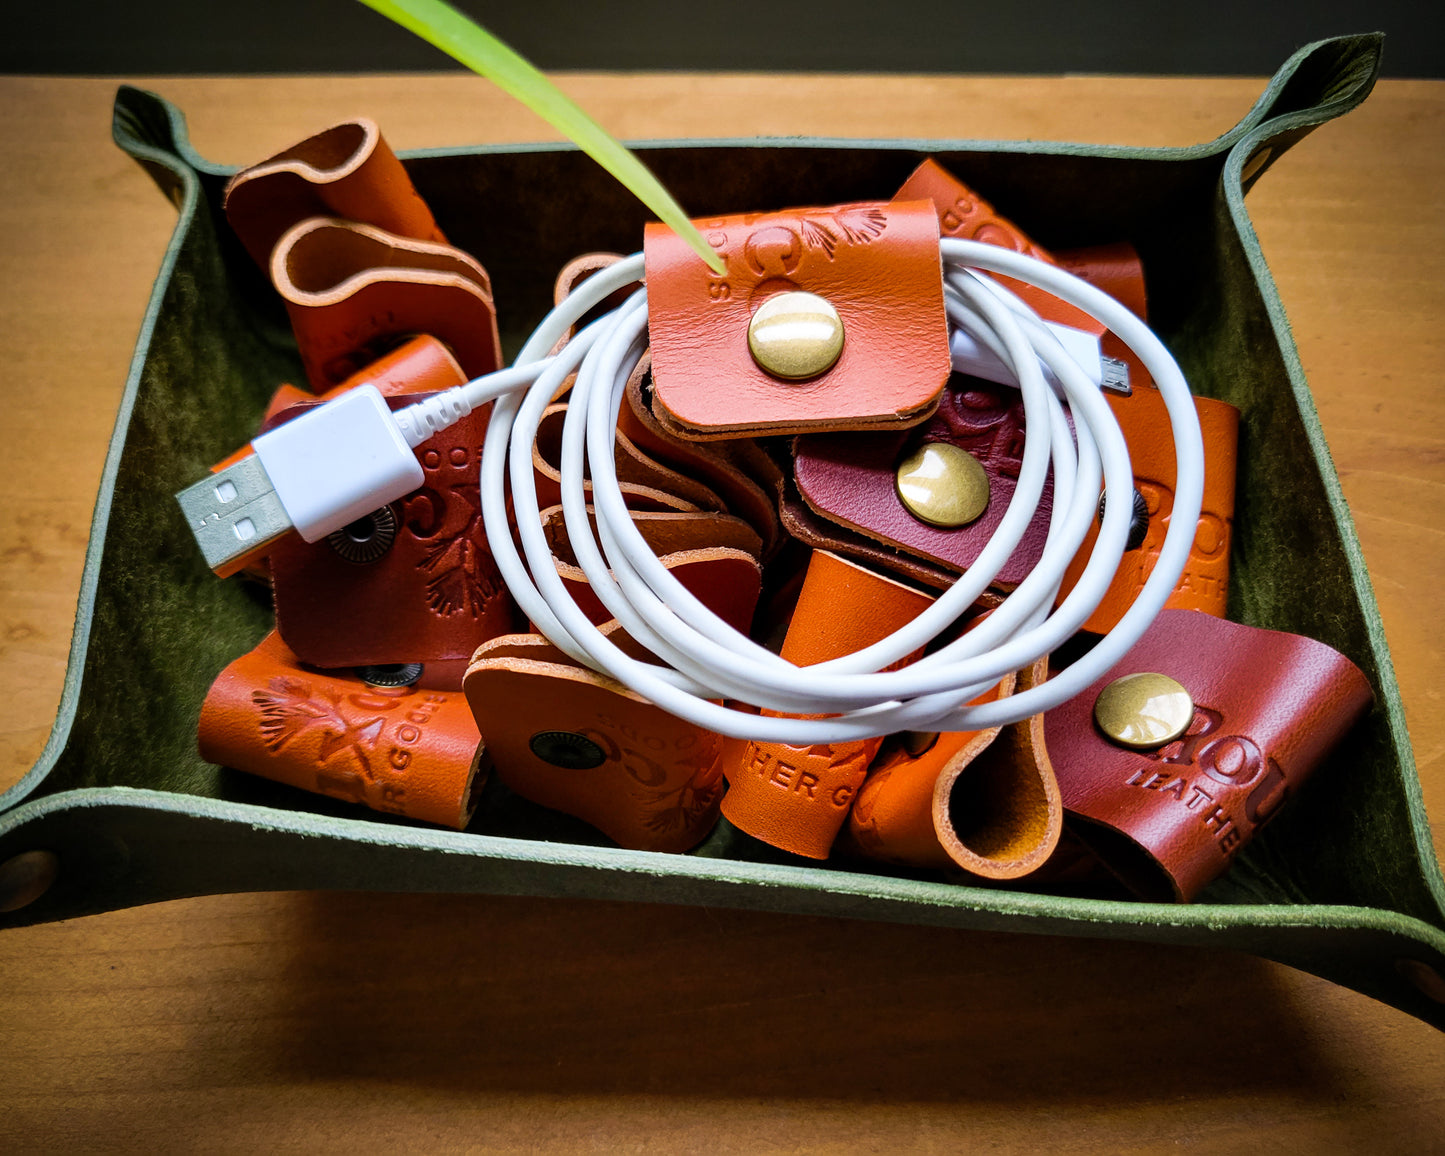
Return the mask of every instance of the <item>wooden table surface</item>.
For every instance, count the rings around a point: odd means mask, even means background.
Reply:
[[[0,1148],[286,1149],[989,1150],[1440,1150],[1445,1144],[1445,1036],[1379,1003],[1283,967],[1228,953],[649,906],[504,898],[271,893],[175,902],[0,935]],[[1250,205],[1290,316],[1374,581],[1399,676],[1437,848],[1445,834],[1445,585],[1439,581],[1445,498],[1445,82],[1383,82],[1363,108],[1302,142],[1251,192]],[[136,166],[108,143],[112,80],[0,78],[0,448],[0,674],[11,704],[1,717],[0,788],[11,786],[40,753],[58,702],[94,494],[134,338],[175,213]],[[1263,80],[672,76],[567,76],[563,86],[620,137],[780,134],[1063,139],[1157,145],[1209,140],[1247,111]],[[480,81],[460,76],[139,80],[185,108],[200,152],[222,162],[249,163],[338,119],[370,114],[397,148],[549,138],[546,128]]]

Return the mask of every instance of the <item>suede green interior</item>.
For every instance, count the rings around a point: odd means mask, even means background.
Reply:
[[[102,486],[64,699],[51,743],[34,771],[0,801],[0,859],[32,846],[62,847],[63,881],[33,907],[0,918],[0,926],[52,919],[178,895],[249,889],[324,887],[589,895],[1228,946],[1293,963],[1445,1025],[1445,1011],[1404,981],[1394,962],[1408,956],[1445,971],[1442,895],[1389,658],[1357,545],[1278,300],[1243,209],[1240,170],[1263,142],[1282,149],[1367,96],[1379,65],[1379,37],[1360,36],[1313,44],[1286,63],[1249,115],[1221,139],[1191,149],[1141,150],[1027,143],[762,141],[647,145],[647,162],[695,215],[888,198],[922,157],[932,155],[1051,248],[1130,239],[1145,259],[1153,322],[1198,392],[1230,401],[1243,412],[1230,617],[1321,639],[1353,658],[1373,681],[1378,704],[1310,785],[1200,902],[1188,908],[994,891],[849,868],[787,866],[749,839],[715,839],[690,858],[617,851],[580,822],[549,814],[489,786],[468,835],[419,829],[201,762],[194,739],[201,700],[217,672],[270,628],[267,599],[239,581],[217,581],[205,567],[172,496],[247,438],[276,383],[303,380],[284,311],[219,215],[226,171],[193,155],[179,113],[156,96],[124,87],[116,99],[116,138],[181,206],[180,222],[145,323]],[[645,211],[588,159],[562,146],[433,151],[408,158],[414,179],[450,238],[490,269],[509,353],[549,308],[554,272],[580,251],[638,249]]]

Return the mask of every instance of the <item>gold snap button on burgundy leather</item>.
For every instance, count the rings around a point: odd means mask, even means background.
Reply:
[[[749,349],[756,364],[771,376],[785,380],[806,380],[824,373],[836,363],[844,347],[844,328],[838,312],[830,302],[816,294],[795,291],[778,294],[766,300],[752,316],[748,332]]]
[[[1121,677],[1108,685],[1100,692],[1094,706],[1094,719],[1105,736],[1118,745],[1140,750],[1151,750],[1178,739],[1187,731],[1194,714],[1194,704],[1188,691],[1174,679],[1158,673],[1142,672]]]
[[[58,874],[58,857],[51,851],[35,850],[18,854],[0,865],[0,914],[21,910],[41,897],[52,885]]]
[[[989,479],[983,467],[969,452],[951,444],[939,442],[923,444],[899,464],[895,476],[896,490],[901,503],[914,517],[927,524],[948,529],[964,526],[976,520],[987,507],[990,495]]]

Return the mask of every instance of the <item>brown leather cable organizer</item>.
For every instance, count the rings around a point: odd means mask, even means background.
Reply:
[[[1067,826],[1047,872],[999,888],[875,860],[789,862],[741,837],[708,836],[688,854],[628,850],[595,829],[524,799],[491,774],[464,831],[416,824],[215,764],[196,751],[196,728],[208,683],[270,632],[270,610],[252,587],[213,579],[175,515],[171,496],[252,435],[279,381],[298,381],[300,360],[274,338],[287,317],[240,244],[218,233],[221,194],[231,174],[190,151],[179,114],[154,96],[126,89],[117,103],[116,135],[181,207],[181,228],[163,266],[102,485],[76,635],[76,655],[53,740],[34,772],[0,800],[0,867],[21,855],[52,855],[56,882],[26,906],[0,914],[3,926],[49,920],[205,891],[269,888],[372,888],[549,894],[714,905],[1058,934],[1124,937],[1252,951],[1349,985],[1435,1023],[1445,1023],[1445,894],[1418,799],[1399,701],[1375,610],[1282,313],[1244,209],[1243,193],[1306,132],[1364,99],[1378,66],[1379,40],[1361,36],[1312,45],[1289,61],[1242,123],[1216,141],[1187,150],[1133,150],[1033,144],[937,146],[905,142],[676,146],[648,149],[647,163],[686,206],[710,221],[746,209],[887,202],[928,154],[1053,253],[1128,242],[1143,261],[1151,317],[1195,386],[1241,415],[1228,613],[1250,626],[1317,639],[1361,669],[1376,703],[1314,771],[1309,782],[1190,904],[1140,902],[1082,881],[1091,856]],[[407,158],[404,167],[451,245],[483,258],[492,274],[507,346],[513,350],[551,303],[554,274],[579,253],[633,251],[644,214],[583,159],[563,150],[484,149]],[[786,475],[786,454],[748,462],[710,440],[700,443],[762,490]],[[786,622],[790,584],[766,574],[761,600],[774,624]],[[752,514],[710,475],[700,479],[766,541]],[[1128,787],[1173,807],[1173,779]],[[707,797],[708,775],[666,781]],[[637,382],[642,411],[657,416],[648,381]],[[1256,746],[1285,739],[1250,723]],[[355,771],[355,755],[336,749],[335,766]],[[797,551],[786,536],[768,564]],[[567,759],[565,737],[550,754]]]

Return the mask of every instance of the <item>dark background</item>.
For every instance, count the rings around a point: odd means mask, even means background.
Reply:
[[[1396,77],[1445,77],[1445,3],[1440,0],[1165,0],[1051,0],[975,3],[959,0],[832,0],[809,4],[738,0],[703,5],[672,0],[625,0],[620,3],[537,0],[512,3],[458,0],[461,7],[546,70],[891,71],[957,73],[1269,74],[1295,47],[1326,36],[1380,30],[1387,34],[1384,73]],[[41,0],[0,2],[0,72],[108,74],[416,71],[459,67],[441,54],[353,0]]]

